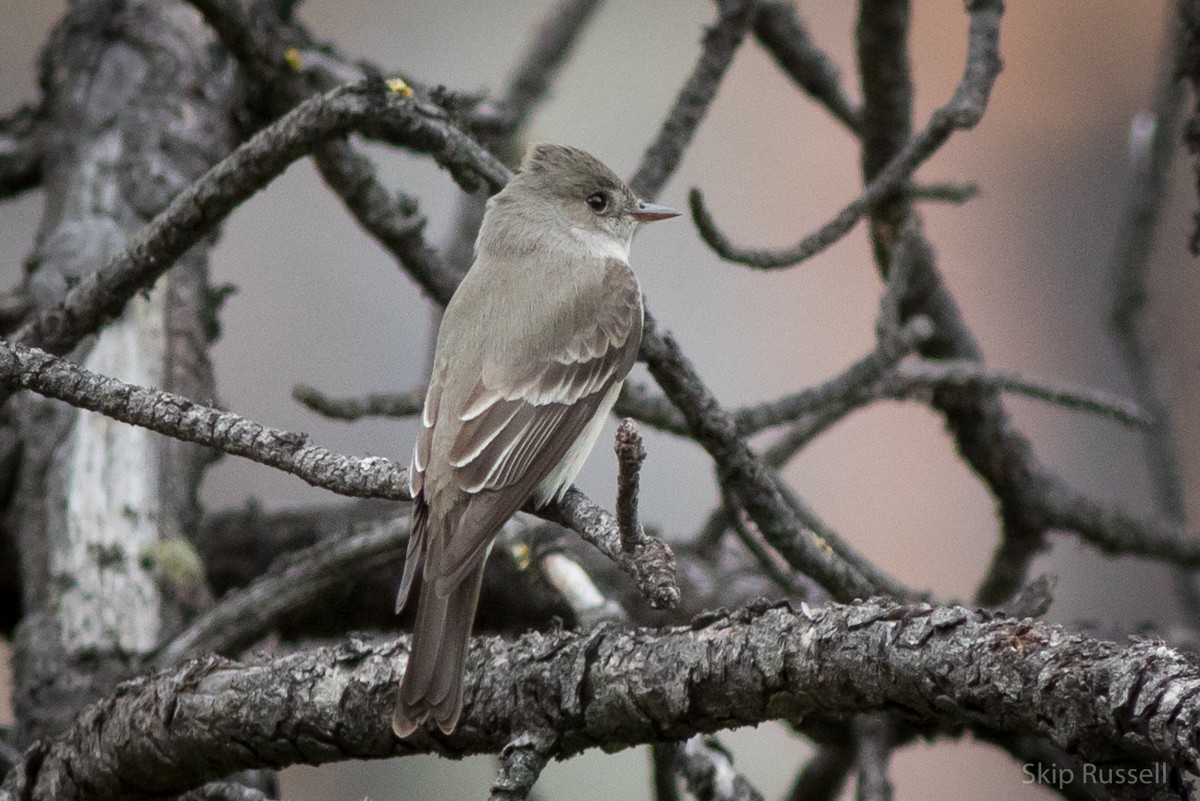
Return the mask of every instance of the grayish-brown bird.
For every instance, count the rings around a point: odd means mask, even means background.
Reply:
[[[400,738],[409,735],[431,715],[443,733],[453,731],[461,714],[463,661],[479,596],[485,561],[495,534],[531,497],[538,506],[561,496],[577,475],[596,440],[638,352],[644,319],[640,288],[628,262],[631,240],[638,223],[678,216],[674,210],[640,201],[627,184],[594,157],[575,148],[539,143],[529,150],[517,175],[488,204],[475,245],[475,261],[446,308],[439,332],[430,381],[410,470],[410,486],[414,500],[412,532],[396,610],[403,609],[419,576],[420,587],[412,647],[399,690],[392,728]]]

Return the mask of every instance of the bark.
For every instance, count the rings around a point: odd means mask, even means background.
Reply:
[[[599,628],[591,632],[530,634],[514,642],[482,637],[472,642],[463,719],[452,735],[422,731],[402,742],[392,735],[388,716],[408,641],[369,642],[359,639],[278,659],[242,664],[204,657],[179,670],[135,680],[87,711],[62,737],[31,750],[0,789],[3,801],[141,798],[177,792],[237,769],[434,752],[449,756],[499,752],[508,743],[541,735],[539,753],[560,759],[600,745],[609,750],[775,719],[887,709],[925,725],[968,725],[993,733],[1035,734],[1113,768],[1152,762],[1196,772],[1200,762],[1200,663],[1155,641],[1139,641],[1123,646],[1071,634],[1062,628],[965,609],[876,601],[812,610],[767,605],[698,618],[689,626],[659,631]]]
[[[14,660],[19,742],[60,732],[83,704],[110,690],[161,637],[180,625],[190,591],[176,586],[145,557],[162,541],[183,540],[197,524],[196,490],[205,458],[196,446],[157,438],[107,419],[39,399],[20,398],[12,413],[21,435],[21,460],[6,524],[20,550],[23,621],[16,634]],[[42,162],[46,207],[24,290],[44,310],[62,301],[71,286],[123,248],[131,234],[229,149],[237,137],[230,117],[237,100],[231,60],[210,46],[214,40],[192,8],[179,3],[136,2],[75,2],[47,44],[42,63],[44,102]],[[202,398],[212,395],[212,379],[206,351],[211,332],[205,246],[183,254],[170,278],[134,302],[98,336],[77,348],[73,354],[95,370]]]

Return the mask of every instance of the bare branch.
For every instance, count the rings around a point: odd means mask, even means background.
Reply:
[[[970,129],[981,119],[1001,64],[998,50],[999,24],[1002,8],[1001,0],[977,0],[968,4],[970,19],[967,60],[963,78],[950,101],[935,111],[924,130],[914,138],[873,178],[860,195],[830,221],[789,248],[778,250],[745,248],[734,245],[717,227],[705,206],[700,191],[694,188],[689,194],[689,204],[698,231],[713,250],[726,260],[760,269],[775,269],[793,266],[831,246],[851,230],[860,218],[903,185],[920,165],[940,149],[954,131]]]
[[[21,106],[11,113],[0,118],[0,199],[7,199],[40,185],[42,178],[42,135],[39,127],[40,119],[40,107],[31,103]]]
[[[766,539],[796,568],[811,576],[840,600],[869,597],[878,590],[859,570],[828,549],[811,533],[802,530],[794,512],[781,496],[777,483],[738,433],[735,422],[711,394],[671,336],[659,334],[653,317],[647,311],[641,353],[653,376],[686,418],[693,437],[713,457],[723,486],[734,495]]]
[[[567,527],[577,532],[635,580],[642,595],[656,608],[672,608],[679,602],[680,594],[675,575],[675,559],[671,547],[657,538],[644,536],[631,551],[624,548],[619,525],[612,515],[592,502],[576,488],[572,486],[558,504],[545,506],[537,511],[540,517]]]
[[[857,775],[856,800],[861,801],[892,801],[893,789],[887,770],[893,746],[893,736],[892,727],[887,717],[880,714],[860,715],[853,723],[858,746],[856,757]]]
[[[390,708],[406,642],[368,643],[355,639],[333,647],[242,665],[215,658],[197,660],[181,670],[127,682],[115,694],[86,709],[68,732],[27,752],[0,790],[28,801],[117,798],[178,792],[238,769],[445,750],[461,755],[498,752],[518,734],[544,725],[558,734],[547,754],[559,759],[600,743],[609,749],[772,719],[901,707],[913,718],[1010,734],[1035,734],[1094,759],[1129,759],[1200,770],[1200,663],[1155,641],[1135,641],[1121,647],[1071,634],[1058,627],[998,617],[958,607],[904,606],[877,600],[798,613],[766,605],[730,614],[713,613],[684,627],[655,631],[538,632],[514,642],[493,638],[474,639],[468,660],[467,705],[453,735],[420,734],[398,742],[381,710]]]
[[[373,163],[344,141],[328,142],[314,153],[314,161],[324,181],[340,197],[358,223],[398,260],[405,270],[434,300],[443,305],[448,301],[461,278],[426,241],[423,235],[424,219],[418,215],[416,201],[403,195],[390,193],[378,179]]]
[[[754,22],[754,31],[760,43],[773,57],[781,69],[802,89],[820,103],[852,132],[857,135],[860,130],[859,111],[844,93],[841,86],[840,71],[834,61],[816,46],[793,5],[785,2],[762,2],[759,6]]]
[[[676,769],[684,779],[690,793],[700,801],[763,801],[763,796],[734,766],[731,754],[716,737],[709,735],[697,735],[676,746]]]
[[[551,733],[534,733],[526,732],[516,737],[505,745],[499,754],[500,768],[491,788],[489,801],[522,801],[526,799],[550,758],[555,735]]]
[[[633,551],[646,536],[639,518],[638,501],[641,466],[645,460],[646,454],[641,436],[634,421],[626,417],[619,425],[616,433],[615,448],[618,464],[616,514],[623,549]]]
[[[104,322],[119,313],[131,296],[152,284],[182,254],[220,223],[232,210],[297,159],[329,139],[357,130],[432,154],[460,181],[484,180],[503,183],[509,175],[508,170],[447,121],[441,110],[416,98],[408,99],[380,83],[364,82],[312,98],[251,139],[180,194],[134,237],[123,253],[81,281],[57,308],[40,311],[12,336],[16,343],[38,346],[52,353],[64,353]]]
[[[1133,427],[1146,427],[1153,423],[1152,418],[1138,405],[1114,394],[1092,388],[1057,385],[1009,372],[989,370],[977,361],[962,359],[939,361],[928,359],[918,359],[897,365],[892,372],[881,379],[879,389],[881,395],[896,398],[909,397],[917,388],[945,386],[964,387],[988,387],[1026,396],[1075,410],[1093,413]]]
[[[654,199],[676,169],[698,126],[715,96],[717,88],[750,27],[755,15],[755,0],[718,0],[718,20],[706,29],[700,56],[655,139],[647,148],[637,171],[630,181],[630,185],[639,196],[645,199]]]
[[[314,388],[306,385],[296,385],[292,391],[293,398],[309,409],[328,418],[347,421],[354,421],[364,417],[377,416],[396,418],[405,418],[418,415],[422,412],[426,388],[418,388],[405,393],[375,393],[359,399],[339,399],[331,398]]]
[[[239,416],[199,404],[181,396],[140,387],[98,375],[69,362],[36,349],[0,340],[0,376],[5,382],[89,410],[178,439],[211,447],[293,474],[308,483],[343,495],[408,500],[407,469],[383,457],[351,458],[307,443],[307,435],[269,428]]]
[[[1047,528],[1071,531],[1103,552],[1151,558],[1188,568],[1200,567],[1200,539],[1178,524],[1166,521],[1139,518],[1115,506],[1101,503],[1071,488],[1059,477],[1045,476],[1038,487],[1041,498],[1041,508]]]
[[[167,667],[186,657],[203,653],[234,655],[258,641],[272,631],[280,616],[296,608],[305,598],[325,592],[331,587],[346,581],[349,575],[376,572],[397,575],[403,562],[403,551],[409,535],[409,518],[401,517],[360,534],[333,542],[321,542],[290,557],[286,562],[243,589],[232,592],[210,608],[159,650],[152,660],[155,667]]]
[[[533,111],[545,98],[553,81],[596,10],[601,4],[601,0],[561,0],[542,22],[533,40],[524,52],[524,56],[511,75],[498,114],[502,122],[501,129],[508,132],[516,131],[525,125]]]

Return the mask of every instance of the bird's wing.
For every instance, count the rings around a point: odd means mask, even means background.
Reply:
[[[460,427],[448,453],[453,482],[468,498],[457,525],[440,544],[440,559],[426,565],[424,575],[454,586],[496,532],[531,496],[537,486],[556,468],[597,412],[611,389],[624,379],[636,359],[641,337],[642,305],[637,280],[626,264],[613,259],[605,270],[599,292],[558,309],[545,326],[550,339],[540,357],[522,365],[507,365],[505,370],[486,370],[457,413]],[[555,331],[569,331],[555,340]]]

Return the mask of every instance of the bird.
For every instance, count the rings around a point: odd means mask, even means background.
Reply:
[[[419,587],[411,648],[399,687],[393,720],[393,732],[403,739],[431,718],[447,735],[456,728],[462,711],[464,662],[488,553],[499,529],[531,499],[537,507],[560,499],[573,482],[596,441],[639,351],[644,315],[640,286],[629,264],[630,243],[638,224],[679,216],[676,210],[641,200],[625,182],[599,160],[580,149],[548,142],[531,145],[512,179],[488,201],[475,244],[474,261],[446,307],[439,329],[429,382],[408,475],[412,498],[411,535],[395,609],[399,614]]]

